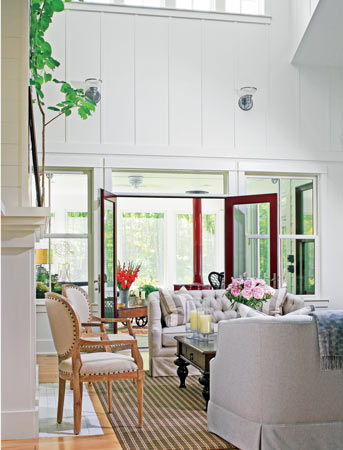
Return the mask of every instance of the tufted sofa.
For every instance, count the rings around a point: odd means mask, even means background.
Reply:
[[[166,327],[163,323],[159,292],[152,292],[148,298],[149,336],[149,371],[151,376],[176,376],[176,367],[174,363],[176,351],[176,342],[174,336],[186,335],[185,325],[170,327]],[[229,320],[237,317],[237,313],[231,309],[231,303],[224,295],[225,291],[223,288],[218,290],[196,290],[187,292],[196,300],[205,300],[208,305],[214,309],[213,313],[215,332],[218,330],[218,323],[222,320]],[[301,308],[304,304],[303,300],[299,299],[292,295],[287,294],[286,300],[283,306],[283,315]],[[190,374],[197,373],[195,368],[189,367]]]

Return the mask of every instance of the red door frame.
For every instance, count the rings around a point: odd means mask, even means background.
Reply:
[[[226,197],[225,200],[225,262],[225,285],[228,285],[234,275],[234,205],[240,205],[262,203],[269,203],[270,207],[270,227],[269,231],[270,251],[270,275],[271,285],[276,288],[277,287],[278,273],[278,199],[278,194],[259,194],[257,195],[249,195]]]
[[[113,265],[114,269],[113,278],[113,291],[114,313],[114,318],[118,317],[117,316],[117,282],[116,277],[117,245],[116,220],[116,208],[117,204],[116,199],[118,198],[110,192],[101,189],[100,192],[101,223],[101,257],[100,261],[101,267],[101,273],[99,282],[100,286],[101,302],[101,317],[105,317],[105,289],[106,289],[104,276],[105,272],[105,201],[111,202],[113,206]],[[117,331],[117,323],[114,323],[114,333],[118,332]]]

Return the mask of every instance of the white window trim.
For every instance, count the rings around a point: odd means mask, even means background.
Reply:
[[[257,15],[241,14],[213,11],[180,10],[171,8],[140,7],[136,6],[115,4],[106,4],[82,3],[71,2],[65,4],[65,10],[73,10],[111,13],[140,15],[149,16],[172,17],[178,18],[201,19],[221,21],[238,22],[261,24],[271,24],[271,15]],[[265,10],[270,11],[266,4]]]
[[[87,247],[88,253],[88,292],[93,300],[92,304],[96,307],[97,303],[95,300],[93,275],[94,269],[93,232],[92,234],[93,222],[93,217],[92,200],[93,196],[92,187],[92,172],[90,169],[70,168],[62,167],[64,168],[46,168],[46,174],[52,173],[53,174],[87,174],[88,213],[88,233],[50,233],[50,222],[49,224],[48,231],[44,233],[43,239],[47,239],[49,242],[49,251],[51,251],[51,239],[87,239],[88,243]],[[45,299],[36,299],[36,305],[45,305]],[[49,262],[49,271],[50,275],[49,280],[49,286],[51,282],[51,266]]]
[[[315,241],[315,295],[297,295],[297,297],[307,300],[318,299],[320,294],[320,239],[318,233],[318,187],[319,177],[307,174],[285,175],[278,175],[280,174],[270,172],[261,174],[255,173],[245,173],[243,175],[243,185],[244,193],[246,193],[246,180],[249,178],[264,178],[287,179],[297,179],[301,180],[306,179],[313,182],[313,228],[314,234],[309,235],[281,234],[280,225],[280,220],[281,208],[278,207],[278,279],[279,286],[281,286],[281,280],[283,267],[282,264],[282,239],[307,239]],[[242,184],[240,182],[240,188],[242,188]],[[238,195],[242,195],[241,191]]]

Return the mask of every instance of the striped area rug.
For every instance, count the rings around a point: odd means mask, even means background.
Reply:
[[[179,389],[179,377],[164,377],[152,378],[146,375],[144,383],[144,401],[143,428],[137,428],[137,410],[136,387],[132,380],[113,381],[113,413],[107,414],[123,450],[218,450],[237,449],[233,446],[207,430],[205,406],[202,394],[202,388],[198,381],[198,377],[188,377],[186,381],[187,389]],[[108,411],[107,382],[94,382],[95,389],[105,410]]]

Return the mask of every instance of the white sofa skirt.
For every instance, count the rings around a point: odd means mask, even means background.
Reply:
[[[210,400],[208,406],[208,427],[209,431],[214,432],[224,439],[236,446],[241,450],[343,450],[343,422],[328,422],[308,423],[286,424],[263,424],[251,421],[241,417],[215,404]]]

